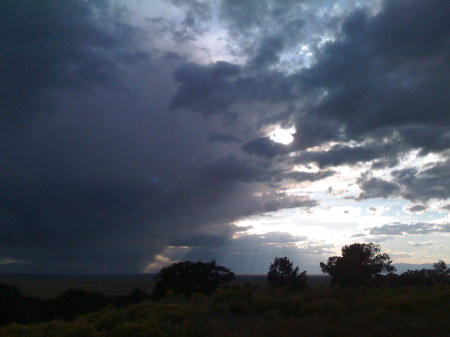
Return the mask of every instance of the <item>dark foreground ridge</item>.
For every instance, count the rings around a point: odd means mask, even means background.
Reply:
[[[292,336],[361,336],[361,330],[367,337],[430,336],[447,336],[450,328],[450,312],[448,304],[450,300],[450,285],[386,287],[366,287],[346,288],[337,286],[301,291],[295,291],[288,288],[274,288],[256,289],[240,285],[234,285],[226,289],[219,289],[210,296],[195,294],[189,297],[173,294],[160,301],[147,300],[140,303],[119,307],[111,305],[70,320],[54,319],[50,321],[31,324],[20,324],[14,323],[0,328],[0,337],[68,337],[72,336],[95,337],[132,337],[223,336],[287,337]],[[71,295],[80,296],[79,292],[71,291],[59,299],[69,305]]]

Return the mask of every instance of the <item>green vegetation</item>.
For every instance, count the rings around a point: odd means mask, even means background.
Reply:
[[[161,337],[192,336],[256,336],[260,337],[309,336],[360,336],[363,330],[365,336],[446,336],[450,328],[450,285],[438,285],[433,287],[421,286],[408,286],[395,288],[385,287],[367,287],[351,288],[331,287],[301,292],[281,288],[256,290],[242,286],[236,286],[226,289],[219,289],[211,297],[200,294],[194,294],[188,298],[174,295],[159,301],[146,301],[120,309],[110,306],[93,313],[78,317],[73,322],[53,321],[45,323],[26,325],[13,324],[0,328],[0,337],[57,337],[74,336],[93,337],[144,337],[157,336]]]

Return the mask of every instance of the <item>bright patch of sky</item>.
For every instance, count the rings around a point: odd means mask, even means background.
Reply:
[[[293,135],[294,135],[296,131],[295,127],[291,127],[286,129],[278,126],[276,126],[268,135],[268,137],[272,140],[277,143],[280,143],[286,145],[291,143],[294,139]]]

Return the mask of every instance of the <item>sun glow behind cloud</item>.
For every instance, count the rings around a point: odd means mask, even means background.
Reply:
[[[294,136],[293,136],[296,132],[296,131],[295,127],[285,128],[284,128],[277,126],[269,133],[268,137],[274,142],[282,144],[287,145],[293,142],[294,138]]]

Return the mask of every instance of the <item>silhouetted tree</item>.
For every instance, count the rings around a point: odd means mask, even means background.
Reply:
[[[199,293],[210,294],[220,287],[227,284],[235,278],[235,274],[225,267],[216,265],[216,263],[213,259],[211,262],[192,262],[190,261],[175,263],[167,267],[162,268],[159,273],[155,276],[155,286],[151,296],[154,300],[165,296],[169,291],[182,294],[188,296],[194,293]]]
[[[66,320],[71,320],[78,315],[84,314],[98,310],[108,304],[108,297],[101,293],[94,291],[89,291],[78,289],[70,289],[49,302],[53,310],[54,317]]]
[[[331,283],[343,286],[355,286],[371,284],[376,276],[383,272],[391,273],[395,271],[395,267],[391,265],[392,261],[387,253],[380,253],[380,246],[372,243],[356,243],[342,247],[342,256],[334,256],[329,258],[326,264],[322,262],[320,264],[322,271],[329,274],[332,278]]]
[[[446,284],[450,283],[450,270],[447,266],[445,262],[443,260],[439,260],[438,262],[433,265],[432,275],[434,284]]]
[[[307,285],[307,278],[306,271],[299,273],[299,266],[293,268],[293,263],[286,257],[276,257],[273,263],[271,263],[267,276],[267,280],[270,287],[288,287],[294,289],[306,289]]]
[[[15,286],[4,284],[0,284],[0,325],[6,324],[12,322],[16,318],[18,305],[21,301],[22,302],[24,297],[21,291]]]

